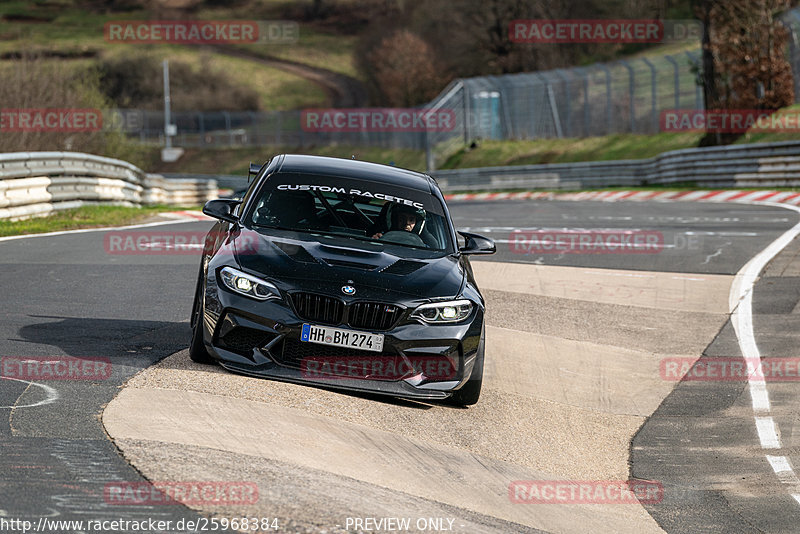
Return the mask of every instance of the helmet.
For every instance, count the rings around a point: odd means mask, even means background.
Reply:
[[[402,204],[395,204],[393,203],[387,211],[387,224],[389,229],[399,228],[399,218],[401,214],[413,215],[415,218],[415,222],[414,233],[420,234],[425,223],[426,213],[424,209]]]

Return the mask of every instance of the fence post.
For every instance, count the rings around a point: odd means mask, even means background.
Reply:
[[[557,104],[556,103],[551,84],[547,82],[546,86],[553,119],[556,130],[557,138],[563,138],[563,133],[558,112]]]
[[[658,133],[659,129],[659,121],[657,115],[657,91],[656,86],[657,82],[656,75],[656,69],[654,64],[650,60],[643,56],[643,62],[650,68],[651,76],[651,103],[652,101],[651,109],[653,132],[651,133]]]
[[[249,113],[251,125],[251,130],[248,136],[246,132],[247,146],[255,146],[259,145],[259,132],[258,127],[257,112],[251,111]]]
[[[538,137],[536,130],[536,125],[540,123],[537,120],[536,98],[535,91],[541,84],[541,79],[538,73],[534,73],[536,80],[528,88],[526,101],[529,112],[524,121],[526,125],[527,139],[534,139]],[[518,111],[522,114],[522,108]]]
[[[675,110],[680,109],[680,82],[679,67],[678,63],[673,56],[669,55],[665,55],[665,59],[673,65],[674,69],[674,90]]]
[[[589,94],[589,75],[585,69],[581,68],[579,72],[583,79],[584,93],[583,120],[583,137],[590,137],[589,127],[590,121]]]
[[[633,69],[629,63],[623,59],[618,62],[628,71],[629,79],[629,129],[631,133],[636,133],[636,121],[635,98],[635,75]]]
[[[503,82],[507,78],[491,76],[493,81],[500,79],[500,83],[495,83],[499,93],[499,104],[502,110],[503,120],[506,125],[502,139],[514,138],[515,127],[516,125],[512,120],[510,105],[508,105],[509,96],[508,84]]]
[[[610,134],[613,133],[612,120],[613,120],[612,105],[611,79],[611,75],[610,71],[606,65],[601,63],[597,66],[605,72],[606,78],[606,122],[607,126],[606,133]]]
[[[553,121],[557,136],[558,135],[557,115],[553,113],[553,103],[550,97],[550,84],[548,79],[540,72],[533,72],[538,82],[537,91],[531,91],[530,106],[534,117],[536,117],[536,92],[539,92],[543,95],[541,100],[545,100],[550,110],[549,118]],[[530,138],[545,137],[551,137],[549,130],[540,134],[536,132],[535,125]],[[544,124],[544,114],[540,119],[539,124]],[[530,124],[534,125],[538,122],[530,121]]]
[[[231,124],[230,115],[228,111],[222,111],[225,121],[225,127],[228,137],[228,142],[229,146],[233,146],[233,137]]]
[[[142,115],[142,124],[140,132],[140,140],[145,143],[148,133],[149,135],[148,113],[146,110],[143,110]]]
[[[430,138],[430,133],[428,128],[425,128],[424,132],[425,138],[425,144],[426,166],[426,173],[431,174],[435,169],[435,163]]]
[[[468,146],[472,139],[472,134],[470,130],[470,95],[468,89],[468,85],[462,82],[460,91],[462,95],[463,118],[464,124],[463,128],[464,134],[464,145]]]
[[[701,85],[696,85],[696,99],[695,109],[701,110],[704,109],[702,90]],[[693,55],[690,50],[685,52],[691,62],[693,63],[698,60],[697,56]]]
[[[554,72],[564,84],[566,100],[566,137],[572,137],[572,124],[571,94],[570,81],[563,71],[563,69],[556,69]]]

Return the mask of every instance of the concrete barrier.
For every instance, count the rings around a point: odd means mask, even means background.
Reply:
[[[136,166],[124,161],[87,154],[71,152],[24,152],[0,154],[0,219],[19,219],[50,214],[55,211],[74,208],[89,204],[108,204],[134,206],[161,204],[181,206],[199,205],[217,197],[217,185],[214,180],[202,179],[171,180],[155,174],[147,174]]]

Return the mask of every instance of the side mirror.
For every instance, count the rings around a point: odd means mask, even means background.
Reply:
[[[256,175],[261,171],[262,165],[260,165],[250,162],[248,170],[248,183],[250,183],[252,177]]]
[[[239,218],[232,214],[235,207],[242,202],[240,200],[224,199],[215,199],[207,202],[204,206],[202,212],[207,215],[214,218],[231,223],[237,223]]]
[[[493,254],[496,252],[496,247],[494,241],[491,239],[475,234],[459,231],[458,233],[465,238],[466,241],[465,246],[460,248],[459,251],[463,254],[467,255],[480,254],[484,255]]]

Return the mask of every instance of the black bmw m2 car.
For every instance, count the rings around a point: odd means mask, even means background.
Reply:
[[[197,363],[218,363],[233,372],[279,380],[424,400],[443,400],[462,405],[475,404],[480,394],[484,363],[484,301],[475,282],[468,255],[495,253],[495,243],[484,237],[454,230],[442,193],[431,176],[390,166],[327,157],[280,155],[261,166],[242,199],[209,201],[202,211],[218,220],[207,236],[193,305],[190,356]]]

